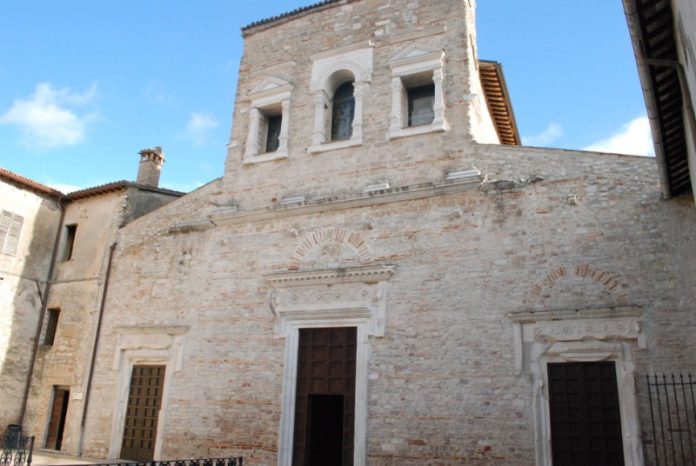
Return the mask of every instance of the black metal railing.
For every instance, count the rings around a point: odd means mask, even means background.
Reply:
[[[26,436],[22,434],[20,425],[10,425],[4,437],[2,447],[2,452],[0,455],[0,466],[30,466],[32,462],[32,458],[34,442],[34,436]]]
[[[140,462],[99,463],[90,466],[243,466],[243,457],[234,457],[232,458],[197,459],[175,460]]]
[[[666,374],[646,376],[649,397],[650,423],[649,427],[652,431],[652,448],[646,447],[648,463],[657,466],[693,466],[696,462],[696,379],[690,374]]]

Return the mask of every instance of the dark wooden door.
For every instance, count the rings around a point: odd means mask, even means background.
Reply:
[[[301,329],[299,337],[298,366],[293,450],[293,466],[352,466],[354,445],[355,391],[355,369],[357,330],[355,327],[338,328]]]
[[[54,387],[54,395],[50,413],[50,417],[46,442],[46,449],[60,450],[62,446],[62,442],[70,394],[69,390]]]
[[[165,365],[134,365],[130,385],[120,458],[137,461],[152,461],[154,454],[154,450],[157,432],[159,413],[161,405],[165,371]]]
[[[548,366],[553,466],[624,466],[622,435],[615,366],[614,362],[581,362],[579,363],[552,363]]]

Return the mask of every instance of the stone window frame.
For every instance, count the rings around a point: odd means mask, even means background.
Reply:
[[[108,454],[109,459],[119,459],[121,448],[132,370],[134,365],[165,365],[165,373],[153,460],[157,461],[161,459],[171,383],[173,373],[181,371],[183,366],[183,349],[184,337],[189,327],[123,327],[117,329],[117,342],[112,369],[116,374],[114,378],[116,387],[116,399],[113,409],[111,433]]]
[[[271,297],[271,309],[275,317],[275,338],[285,338],[285,350],[280,423],[279,432],[278,466],[292,466],[298,355],[299,347],[299,329],[304,328],[322,328],[353,327],[357,328],[356,343],[355,406],[354,433],[354,466],[365,466],[367,462],[367,415],[368,371],[370,350],[369,337],[384,337],[386,308],[387,282],[396,270],[394,266],[378,265],[305,272],[288,272],[266,275],[265,279],[272,286]],[[326,290],[318,295],[324,298],[318,300],[320,304],[303,303],[303,294],[313,297],[317,290]],[[352,293],[342,294],[335,285],[347,285],[358,291],[359,299]]]
[[[444,50],[417,43],[412,43],[390,58],[392,102],[388,137],[392,139],[414,135],[445,131],[449,129],[444,113],[444,91],[443,87],[444,75],[444,62],[445,54]],[[407,92],[409,81],[417,81],[420,86],[427,80],[432,80],[434,87],[433,121],[429,125],[408,126],[408,103]]]
[[[623,444],[624,462],[626,466],[643,466],[644,462],[638,406],[635,384],[635,364],[633,354],[634,348],[645,348],[645,337],[640,328],[641,310],[634,305],[618,308],[545,311],[511,313],[507,315],[513,322],[516,372],[520,375],[527,374],[531,375],[535,434],[536,464],[540,466],[552,466],[551,429],[548,384],[548,363],[610,361],[615,363]]]
[[[312,68],[310,86],[314,107],[314,122],[311,145],[306,149],[310,153],[316,153],[362,145],[363,141],[363,115],[364,101],[372,78],[373,62],[373,51],[374,43],[368,42],[367,44],[361,43],[355,45],[318,54],[312,56]],[[330,140],[331,132],[332,100],[336,88],[351,80],[354,84],[354,114],[351,139],[335,141]]]
[[[248,93],[251,100],[249,108],[249,126],[243,160],[243,164],[252,164],[274,160],[288,158],[288,133],[290,114],[290,102],[293,85],[283,80],[269,76]],[[278,149],[272,152],[262,152],[259,142],[262,138],[265,144],[265,137],[260,137],[263,130],[264,114],[271,112],[276,115],[281,114],[281,124]]]

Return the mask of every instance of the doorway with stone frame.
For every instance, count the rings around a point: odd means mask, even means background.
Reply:
[[[299,340],[293,445],[293,466],[340,466],[353,464],[355,403],[355,371],[357,327],[339,327],[337,328],[309,328],[299,329]]]

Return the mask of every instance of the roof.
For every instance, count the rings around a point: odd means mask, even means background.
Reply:
[[[103,194],[129,188],[134,188],[167,195],[182,196],[186,193],[178,191],[144,185],[133,182],[122,180],[80,190],[65,194],[55,189],[0,167],[0,177],[33,191],[53,197],[70,201]]]
[[[254,32],[265,29],[281,22],[303,15],[341,4],[351,3],[357,0],[325,0],[319,2],[268,18],[253,22],[243,27],[242,28],[242,35],[246,36]]]
[[[0,167],[0,178],[3,178],[21,186],[25,188],[41,194],[46,194],[50,196],[60,198],[64,196],[64,194],[55,189],[30,179],[15,173],[9,170]]]
[[[108,193],[129,188],[135,188],[168,195],[183,196],[185,193],[177,191],[149,186],[123,180],[113,182],[72,192],[64,196],[66,200],[70,201]]]
[[[675,37],[673,11],[669,0],[625,0],[626,12],[639,71],[639,75],[645,99],[652,130],[657,160],[660,168],[665,198],[692,190],[688,159],[683,108],[684,103],[681,86],[687,83],[680,83],[680,68]]]
[[[521,141],[503,73],[502,65],[499,62],[479,60],[479,74],[488,107],[501,144],[510,145],[520,145]]]

